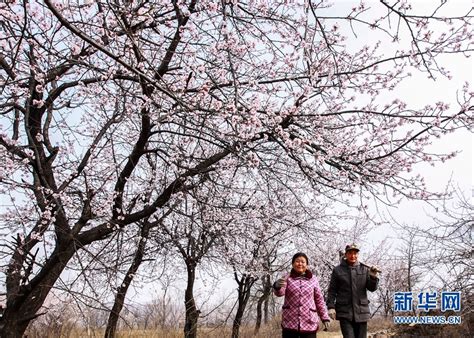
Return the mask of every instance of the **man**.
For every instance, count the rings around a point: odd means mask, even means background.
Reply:
[[[344,257],[340,264],[333,269],[330,283],[328,291],[328,299],[327,304],[329,311],[329,316],[333,319],[339,320],[342,333],[344,338],[358,338],[367,337],[367,322],[370,317],[369,302],[367,296],[367,290],[372,292],[376,290],[378,286],[378,280],[377,275],[378,269],[374,267],[369,268],[359,263],[358,259],[359,249],[355,244],[346,245]]]

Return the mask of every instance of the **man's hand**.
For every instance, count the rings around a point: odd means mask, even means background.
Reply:
[[[323,321],[324,329],[324,331],[328,331],[330,327],[330,321]]]
[[[286,286],[286,280],[285,278],[281,278],[279,279],[274,283],[274,287],[277,289],[279,289],[285,286]]]
[[[329,309],[328,312],[329,317],[333,320],[337,319],[336,318],[336,313],[335,309]]]
[[[378,278],[378,274],[379,270],[376,266],[372,266],[369,271],[369,276],[374,279]]]

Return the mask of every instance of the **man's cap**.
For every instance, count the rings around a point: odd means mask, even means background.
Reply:
[[[350,244],[346,246],[345,250],[346,254],[348,251],[354,250],[358,252],[360,251],[360,250],[357,245],[353,243],[354,244]]]

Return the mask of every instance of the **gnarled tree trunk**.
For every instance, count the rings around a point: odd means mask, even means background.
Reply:
[[[262,277],[262,282],[263,290],[262,294],[259,298],[257,304],[257,314],[255,327],[254,332],[255,337],[260,330],[262,319],[262,306],[264,311],[264,322],[267,323],[268,321],[268,300],[272,290],[272,286],[270,280],[270,276],[271,275],[267,274]]]
[[[234,318],[232,332],[232,338],[239,338],[239,332],[243,317],[244,312],[250,296],[251,289],[256,279],[252,276],[247,274],[243,274],[240,280],[235,272],[234,274],[235,278],[238,284],[238,305],[235,317]]]
[[[197,324],[199,315],[199,311],[197,309],[194,297],[193,291],[195,279],[195,275],[196,263],[190,259],[186,259],[187,277],[187,284],[185,292],[185,320],[184,333],[186,338],[197,338]]]
[[[78,248],[71,243],[60,246],[52,253],[47,265],[43,267],[40,274],[34,277],[28,285],[29,287],[20,286],[15,294],[8,292],[7,295],[6,306],[2,317],[0,317],[0,337],[17,338],[22,338],[31,320],[41,315],[38,311],[41,307],[46,297],[66,265]],[[7,278],[7,291],[9,286]]]
[[[118,289],[112,309],[109,315],[108,321],[105,333],[105,338],[112,338],[116,336],[117,325],[120,313],[123,307],[127,291],[139,267],[142,262],[145,251],[146,241],[148,237],[150,228],[150,223],[143,224],[143,226],[140,234],[141,238],[137,249],[134,256],[132,264],[128,270],[125,276],[123,281]]]

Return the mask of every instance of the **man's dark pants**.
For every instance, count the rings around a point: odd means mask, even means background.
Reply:
[[[344,319],[340,319],[340,325],[342,333],[344,338],[366,338],[367,336],[367,322],[361,322],[359,323],[352,321]]]

